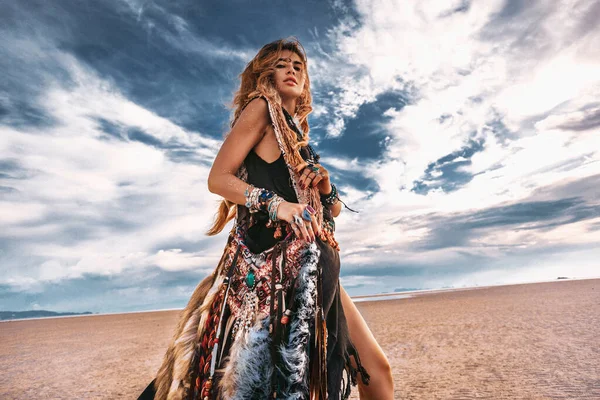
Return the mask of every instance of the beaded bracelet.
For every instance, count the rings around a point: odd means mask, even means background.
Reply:
[[[339,197],[339,195],[336,186],[333,184],[331,184],[332,188],[332,191],[327,195],[321,195],[320,198],[322,203],[326,206],[330,206],[335,205],[338,201],[342,203],[346,209],[347,209],[353,212],[358,213],[358,211],[356,211],[347,206]]]
[[[330,193],[326,195],[321,195],[320,198],[322,203],[329,206],[336,204],[339,199],[339,198],[336,186],[333,184],[331,184],[332,189]]]
[[[277,195],[275,195],[273,199],[269,202],[268,209],[270,220],[275,221],[273,222],[277,221],[277,209],[280,203],[281,203],[285,200],[283,198]]]
[[[267,208],[270,201],[275,196],[275,193],[266,189],[257,188],[250,185],[248,185],[254,187],[250,192],[247,187],[245,191],[246,202],[245,206],[249,208],[250,213],[254,213],[260,211],[267,211]]]

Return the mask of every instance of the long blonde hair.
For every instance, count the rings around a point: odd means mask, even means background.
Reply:
[[[308,74],[307,58],[303,47],[296,38],[277,40],[263,46],[257,54],[246,66],[244,70],[239,76],[241,80],[240,88],[235,94],[231,107],[235,108],[230,125],[232,129],[243,109],[250,100],[258,96],[264,96],[280,106],[282,101],[274,83],[273,76],[275,72],[277,62],[282,51],[287,50],[294,52],[299,55],[304,64],[303,72],[305,76],[305,83],[302,93],[297,100],[295,112],[304,136],[302,141],[298,141],[296,133],[288,126],[281,107],[277,107],[276,114],[277,121],[283,130],[282,135],[288,161],[291,165],[297,165],[303,161],[298,148],[308,145],[309,135],[308,115],[312,112],[312,99]],[[220,233],[224,227],[236,214],[236,203],[223,199],[218,208],[213,225],[206,233],[209,237]]]

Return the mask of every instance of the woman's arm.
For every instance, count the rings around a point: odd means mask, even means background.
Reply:
[[[334,204],[335,205],[329,206],[329,208],[331,211],[331,213],[334,218],[338,216],[339,215],[341,211],[342,205],[340,201],[339,201]]]
[[[328,207],[331,212],[332,217],[336,217],[340,214],[341,210],[341,203],[342,202],[338,201],[333,205],[329,206],[325,205],[322,206],[327,207]],[[331,193],[332,189],[330,182],[326,185],[328,186],[323,189],[323,192],[321,192],[321,188],[320,189],[320,194],[322,195],[326,195]]]
[[[208,187],[209,191],[237,204],[245,205],[245,194],[248,184],[235,176],[235,174],[248,154],[254,146],[262,140],[269,122],[268,104],[264,98],[255,98],[243,110],[229,134],[223,143],[214,161],[208,177]]]
[[[340,201],[337,201],[335,204],[330,206],[324,205],[324,207],[328,207],[331,212],[332,217],[336,217],[340,214],[342,205]],[[327,174],[327,180],[324,187],[319,189],[321,195],[325,195],[330,194],[333,188],[332,187],[330,181],[329,183],[328,172]]]
[[[234,175],[252,148],[262,140],[270,123],[267,100],[260,98],[255,98],[243,110],[228,136],[224,141],[214,161],[208,177],[208,187],[209,191],[237,204],[246,205],[245,191],[251,186]],[[292,223],[294,215],[301,215],[307,205],[282,201],[277,208],[277,219]],[[311,223],[291,227],[297,236],[307,241],[315,241],[315,235],[320,233],[320,228],[317,224],[316,219],[311,217]]]

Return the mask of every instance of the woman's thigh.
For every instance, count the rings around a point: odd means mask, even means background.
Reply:
[[[359,389],[361,393],[369,394],[368,398],[389,399],[393,399],[393,383],[391,379],[391,373],[388,360],[356,306],[347,293],[340,284],[340,295],[349,330],[350,338],[354,344],[359,354],[361,363],[371,377],[369,386],[363,386],[360,378],[358,379],[359,385]],[[370,392],[376,392],[377,396],[370,396],[376,394]]]

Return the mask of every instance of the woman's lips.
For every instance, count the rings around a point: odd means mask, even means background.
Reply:
[[[291,84],[292,85],[296,85],[296,83],[294,81],[290,80],[284,82],[289,85]]]

